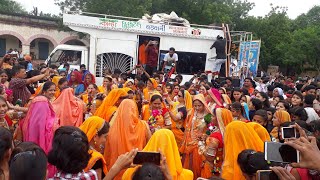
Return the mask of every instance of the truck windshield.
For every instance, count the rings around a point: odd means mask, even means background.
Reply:
[[[82,53],[81,51],[67,50],[58,50],[51,55],[51,61],[50,63],[58,66],[62,64],[67,63],[71,65],[80,65],[81,61],[81,57]]]

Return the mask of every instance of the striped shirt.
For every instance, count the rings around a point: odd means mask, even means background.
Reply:
[[[31,96],[31,94],[27,87],[27,81],[26,79],[16,78],[12,78],[9,84],[9,90],[10,88],[13,92],[13,97],[14,97],[13,101],[14,103],[19,99],[23,100],[22,101],[22,106],[24,106],[28,101]]]
[[[80,172],[76,174],[65,173],[59,172],[55,174],[53,178],[49,178],[48,180],[98,180],[97,174],[95,170],[90,170],[87,172]]]

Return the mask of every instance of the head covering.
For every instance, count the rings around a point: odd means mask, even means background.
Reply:
[[[224,179],[236,179],[245,180],[241,170],[237,162],[237,159],[240,152],[247,149],[254,149],[252,150],[263,152],[264,148],[264,144],[256,132],[251,126],[244,122],[240,121],[232,121],[226,128],[226,132],[224,137],[225,153],[224,161],[222,169],[222,173],[221,177]]]
[[[28,141],[33,142],[39,145],[45,152],[47,155],[51,148],[54,132],[53,127],[56,120],[55,112],[54,111],[48,99],[44,96],[36,96],[32,101],[30,105],[29,109],[25,118],[21,123],[23,137],[23,141]]]
[[[227,94],[222,94],[223,101],[228,105],[232,104],[232,102],[230,98]]]
[[[282,89],[278,87],[273,90],[277,90],[280,96],[283,96],[284,94]]]
[[[103,127],[105,123],[105,120],[97,116],[92,116],[90,117],[84,121],[84,122],[79,128],[86,134],[88,138],[88,142],[90,142],[93,138]]]
[[[80,72],[75,70],[71,72],[71,76],[73,73],[75,76],[75,81],[72,81],[70,77],[70,79],[68,83],[68,86],[72,86],[74,82],[79,83],[77,84],[82,84],[82,77]]]
[[[91,84],[95,84],[96,83],[95,76],[88,71],[87,71],[84,76],[84,85],[86,90],[90,83]],[[86,77],[87,76],[91,76],[91,79],[92,81],[88,83],[86,80],[85,76]]]
[[[265,128],[259,124],[254,122],[251,122],[247,124],[250,125],[256,132],[260,138],[263,142],[270,141],[271,141],[270,136],[267,130],[265,129],[267,128]]]
[[[184,98],[185,104],[187,111],[191,109],[192,109],[192,98],[190,94],[187,90],[184,90]]]
[[[225,133],[225,129],[227,125],[233,121],[233,119],[232,112],[230,110],[223,108],[217,108],[215,112],[216,112],[216,116],[219,128],[222,135],[223,137]]]
[[[74,95],[74,92],[72,88],[67,88],[62,91],[60,95],[52,104],[54,110],[58,119],[59,119],[59,126],[74,126],[79,127],[82,123],[83,119],[84,105],[83,101],[79,100],[78,101]]]
[[[133,79],[129,79],[124,83],[123,87],[127,87],[127,85],[130,81],[133,85],[134,84],[134,80]]]
[[[139,115],[138,108],[135,102],[129,99],[124,99],[121,103],[119,107],[115,116],[114,124],[112,125],[108,134],[105,150],[104,156],[107,161],[107,165],[109,169],[113,166],[119,156],[125,153],[130,151],[135,148],[142,150],[145,145],[146,145],[147,141],[147,124],[139,119]]]
[[[33,58],[29,55],[25,55],[24,58],[25,60],[30,62],[32,59]]]
[[[117,109],[117,107],[115,105],[117,101],[118,101],[120,97],[124,97],[129,95],[127,93],[124,89],[113,89],[113,91],[112,89],[106,98],[105,98],[99,108],[96,110],[95,115],[96,116],[98,116],[104,119],[108,122],[109,122],[112,116],[115,112]]]
[[[157,152],[161,151],[166,158],[167,163],[170,174],[173,178],[175,180],[193,179],[193,175],[192,171],[185,169],[183,169],[177,144],[173,133],[169,130],[165,129],[161,129],[161,130],[156,131],[152,136],[148,143],[143,150],[143,151],[148,152]],[[125,173],[123,176],[123,179],[131,179],[134,173],[137,169],[137,167],[135,168],[129,168]]]
[[[241,104],[242,106],[244,111],[243,116],[248,120],[250,120],[249,113],[249,108],[247,103],[243,103]]]
[[[91,116],[79,127],[86,135],[88,139],[88,143],[89,142],[93,139],[94,136],[98,134],[98,133],[103,127],[105,123],[105,120],[99,117],[95,116]],[[95,150],[91,149],[90,148],[89,153],[91,156],[91,157],[86,168],[84,169],[86,173],[87,172],[94,167],[97,161],[101,160],[103,164],[103,170],[104,174],[107,174],[108,171],[107,170],[106,162],[103,157],[102,154]]]
[[[280,124],[284,123],[285,122],[291,122],[291,118],[289,113],[287,111],[281,110],[279,110],[275,112],[274,116],[277,117],[278,120]],[[279,138],[278,135],[279,128],[278,127],[274,127],[270,133],[271,136],[277,139]]]
[[[220,92],[216,89],[214,88],[212,88],[208,91],[207,91],[210,96],[215,102],[219,107],[223,107],[223,104]]]
[[[56,90],[55,95],[56,99],[60,94],[60,90],[58,86],[58,84],[59,80],[63,77],[61,76],[55,76],[52,78],[52,82],[56,85]]]
[[[215,132],[213,133],[208,137],[213,138],[214,138],[218,140],[219,142],[218,148],[223,148],[224,145],[223,140],[222,134],[218,132]]]
[[[159,86],[158,85],[157,81],[153,78],[149,78],[149,79],[152,83],[153,84],[153,88],[155,89]]]
[[[210,110],[210,109],[207,104],[205,100],[205,98],[203,94],[198,94],[193,97],[193,102],[197,100],[201,102],[204,106],[206,112],[208,113],[212,113]]]

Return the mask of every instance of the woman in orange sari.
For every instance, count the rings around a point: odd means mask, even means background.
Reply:
[[[85,120],[85,122],[79,127],[86,135],[88,139],[89,145],[90,145],[89,154],[91,154],[91,157],[86,168],[84,169],[86,173],[87,172],[92,169],[93,169],[97,172],[98,178],[99,180],[103,178],[108,172],[105,159],[101,153],[101,145],[104,145],[106,141],[107,134],[109,130],[109,125],[105,120],[101,118],[96,116],[92,116]]]
[[[263,127],[263,126],[259,124],[254,122],[251,122],[247,124],[250,125],[255,131],[263,142],[270,141],[271,141],[270,135],[269,134],[265,127]]]
[[[224,162],[222,168],[222,173],[221,178],[229,180],[246,180],[242,173],[240,167],[237,162],[238,155],[244,150],[249,149],[254,149],[252,150],[263,152],[264,150],[264,143],[256,132],[251,126],[244,122],[238,121],[234,121],[229,124],[226,128],[226,132],[224,138],[225,152],[224,158]]]
[[[184,126],[183,126],[186,119],[189,111],[191,111],[192,107],[192,98],[189,92],[185,90],[182,90],[178,92],[178,102],[173,102],[168,94],[166,98],[170,105],[170,109],[169,113],[172,120],[172,127],[171,129],[174,134],[179,148],[180,148],[184,135]]]
[[[54,110],[58,119],[58,126],[74,126],[78,127],[82,124],[83,120],[83,114],[85,110],[86,107],[84,102],[80,99],[74,96],[74,93],[72,88],[67,88],[62,91],[61,94],[52,104]]]
[[[183,155],[183,167],[192,170],[195,178],[201,177],[201,171],[202,167],[201,166],[203,158],[203,153],[201,149],[200,143],[206,140],[207,136],[206,132],[207,130],[207,125],[204,119],[206,115],[211,114],[210,110],[205,101],[205,97],[201,94],[197,94],[199,95],[194,96],[193,103],[193,109],[188,115],[187,119],[185,123],[185,133],[180,151]]]
[[[165,106],[161,95],[156,93],[152,95],[150,101],[149,105],[144,105],[142,109],[142,119],[148,122],[151,132],[153,133],[158,130],[164,128],[171,129],[171,126],[172,124],[168,109]]]
[[[148,152],[157,152],[161,151],[163,155],[166,159],[167,165],[173,180],[191,180],[193,179],[193,175],[192,171],[185,169],[183,169],[182,164],[180,158],[179,151],[173,133],[169,130],[165,129],[161,129],[153,134],[151,138],[148,143],[143,150],[143,151]],[[134,167],[136,168],[129,168],[124,174],[122,178],[124,180],[131,180],[135,172],[138,168],[139,167]]]
[[[110,131],[108,135],[105,147],[104,156],[107,162],[107,165],[109,169],[113,166],[117,159],[120,155],[130,151],[135,148],[142,150],[148,141],[151,135],[150,131],[148,127],[147,123],[139,119],[139,115],[137,106],[134,101],[128,99],[124,99],[121,103],[115,115],[115,119],[113,124],[110,128]],[[116,179],[121,179],[122,175],[124,172],[123,170],[122,173],[119,173]]]
[[[155,79],[151,78],[149,78],[147,82],[147,87],[143,89],[143,97],[144,95],[143,99],[144,101],[148,101],[149,103],[152,94],[156,93],[157,92],[156,89],[158,86],[158,84]]]
[[[63,77],[61,76],[54,76],[52,79],[52,81],[56,86],[55,98],[59,98],[57,97],[59,96],[61,92],[60,91],[58,81],[59,83],[59,80]]]
[[[279,133],[280,129],[279,128],[282,123],[287,122],[291,122],[291,118],[289,113],[287,111],[281,110],[279,110],[274,113],[272,121],[273,121],[273,125],[274,127],[270,133],[272,141],[277,142],[279,142]]]
[[[96,110],[95,115],[96,116],[98,116],[104,119],[108,122],[112,121],[111,120],[111,119],[118,108],[122,100],[126,99],[128,96],[127,92],[123,89],[119,88],[121,89],[113,89],[103,101],[99,108]]]

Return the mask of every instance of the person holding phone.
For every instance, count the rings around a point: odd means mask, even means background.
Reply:
[[[170,130],[165,129],[161,129],[153,134],[151,138],[145,147],[142,151],[143,152],[159,152],[160,150],[161,158],[160,167],[165,176],[166,180],[192,180],[194,177],[193,172],[187,169],[183,169],[181,161],[179,151],[174,135]],[[135,173],[141,166],[137,166],[139,167],[131,168],[127,169],[122,178],[122,179],[129,180],[127,179],[132,179],[132,177]]]
[[[158,41],[154,40],[156,41],[149,41],[149,42],[146,46],[145,51],[147,55],[146,70],[149,75],[151,75],[157,70],[158,62],[159,51],[158,46]]]
[[[175,48],[171,47],[169,50],[169,52],[165,54],[163,61],[164,61],[162,69],[163,72],[168,72],[172,69],[170,68],[174,68],[174,72],[176,73],[177,72],[176,70],[178,59],[178,55],[179,54],[175,53]]]

